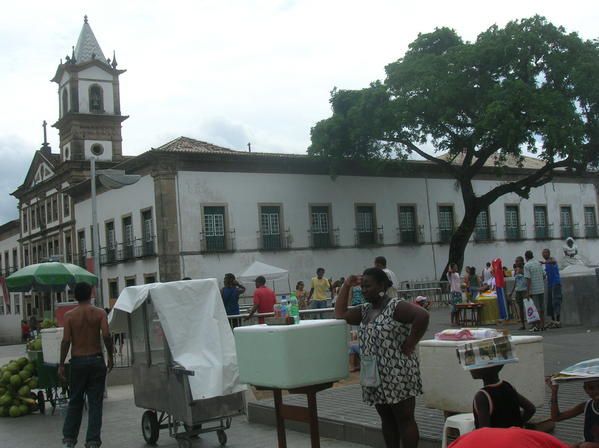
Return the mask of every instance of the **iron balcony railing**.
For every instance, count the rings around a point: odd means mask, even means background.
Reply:
[[[355,235],[355,243],[356,247],[381,246],[384,244],[384,230],[383,225],[373,230],[368,230],[354,229]]]
[[[291,248],[292,238],[290,233],[290,229],[288,229],[278,234],[268,233],[264,233],[261,231],[257,231],[258,249],[262,251],[271,251],[286,250]]]
[[[339,228],[334,228],[336,229],[331,229],[327,232],[320,231],[316,231],[312,229],[308,230],[309,235],[310,247],[314,249],[323,249],[334,248],[339,246]]]
[[[576,222],[575,224],[567,225],[563,225],[563,223],[560,227],[561,233],[561,238],[563,239],[572,238],[576,238],[578,235],[578,225]]]
[[[226,232],[222,235],[206,235],[204,232],[200,232],[200,242],[201,252],[207,253],[226,252],[231,252],[235,250],[235,229]]]
[[[496,225],[491,225],[489,226],[479,226],[475,227],[473,234],[474,238],[474,241],[478,243],[491,242],[495,240],[496,229]]]
[[[143,239],[134,239],[134,240],[122,243],[118,243],[112,247],[100,247],[100,264],[111,264],[125,262],[134,260],[138,258],[142,258],[156,255],[155,242],[155,237]],[[92,256],[88,251],[87,256]]]
[[[552,238],[553,234],[553,224],[548,224],[544,225],[535,225],[534,228],[534,233],[535,239],[540,240],[548,240]]]
[[[438,227],[440,228],[437,228],[438,235],[438,239],[439,243],[445,244],[450,242],[454,232],[454,228],[444,228]]]
[[[515,226],[511,226],[505,225],[505,239],[508,240],[515,241],[524,240],[526,237],[526,228],[525,224]]]
[[[398,242],[401,245],[420,244],[424,243],[424,225],[419,225],[411,228],[397,228]]]
[[[585,237],[588,238],[599,238],[599,233],[597,225],[585,225]]]
[[[3,270],[0,270],[0,275],[7,277],[18,270],[18,268],[14,267],[10,267]]]

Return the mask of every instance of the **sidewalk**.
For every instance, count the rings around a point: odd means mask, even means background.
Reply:
[[[109,388],[109,396],[104,405],[103,447],[147,448],[141,432],[141,418],[143,410],[135,407],[133,399],[133,386],[116,386]],[[49,447],[61,447],[63,417],[57,412],[54,416],[36,414],[14,419],[0,418],[1,447]],[[230,430],[226,431],[228,438],[227,448],[263,448],[276,446],[276,431],[270,426],[248,423],[245,416],[235,417]],[[287,431],[288,448],[304,448],[310,446],[309,435],[294,431]],[[220,447],[215,432],[202,435],[193,445],[196,448],[213,448]],[[321,444],[322,448],[360,448],[364,446],[345,442],[323,438]],[[162,429],[158,443],[159,447],[172,448],[178,447],[176,441],[168,437],[168,431]],[[84,416],[78,446],[83,446],[87,424]]]
[[[380,420],[375,410],[362,402],[360,385],[352,384],[344,387],[337,387],[318,393],[318,409],[321,434],[341,440],[363,444],[374,447],[384,447],[380,427]],[[599,329],[589,329],[582,327],[568,327],[534,334],[544,336],[544,353],[545,375],[549,375],[577,362],[599,356],[598,349]],[[444,421],[442,411],[425,408],[421,397],[417,402],[416,417],[420,431],[422,448],[435,447],[439,446]],[[554,435],[569,444],[582,440],[583,418],[581,417],[558,423]],[[274,403],[269,399],[249,403],[249,418],[251,422],[274,425]],[[563,410],[584,401],[586,397],[581,384],[569,384],[560,387],[559,402]],[[449,327],[449,308],[431,311],[431,321],[424,339],[432,339],[435,333]],[[535,420],[546,418],[550,415],[549,403],[550,395],[547,388],[545,405],[537,410]],[[305,406],[305,398],[298,396],[285,396],[284,401],[289,404]],[[514,335],[530,335],[529,331],[518,331],[519,325],[515,323],[504,326]],[[306,432],[305,425],[288,423],[288,427]],[[525,396],[527,391],[521,391]]]

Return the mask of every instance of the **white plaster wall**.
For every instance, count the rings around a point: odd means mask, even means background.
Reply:
[[[90,80],[97,80],[113,82],[113,75],[98,66],[92,65],[79,72],[78,77],[80,81],[83,80],[87,81]]]
[[[383,254],[401,279],[438,278],[447,260],[448,246],[436,244],[438,222],[437,205],[454,204],[456,226],[460,222],[463,212],[461,194],[452,179],[428,179],[431,223],[429,227],[425,179],[354,177],[341,176],[334,180],[327,176],[197,172],[178,172],[180,222],[183,257],[183,274],[194,278],[215,276],[221,281],[225,272],[239,273],[255,259],[290,269],[293,286],[297,280],[309,280],[318,266],[328,268],[327,276],[339,277],[351,272],[358,272],[371,265],[375,256]],[[528,248],[538,255],[546,246],[560,258],[563,242],[559,240],[512,242],[504,240],[504,204],[520,204],[521,224],[527,224],[527,237],[533,237],[533,205],[547,204],[549,223],[554,222],[554,231],[559,230],[559,205],[571,205],[574,221],[583,227],[583,205],[597,205],[596,190],[591,184],[553,183],[532,191],[529,199],[525,200],[513,195],[504,196],[490,207],[490,221],[497,226],[496,242],[489,243],[470,243],[466,252],[465,265],[475,265],[479,269],[492,258],[501,257],[508,265]],[[209,204],[227,204],[229,229],[235,229],[236,253],[200,255],[201,207]],[[257,252],[258,203],[282,203],[282,226],[291,230],[294,250],[275,252]],[[309,204],[329,202],[332,206],[332,228],[339,227],[340,248],[329,250],[309,250]],[[377,225],[384,227],[384,247],[370,249],[354,248],[355,203],[371,203],[376,205]],[[415,246],[397,246],[398,204],[417,204],[418,224],[423,224],[426,244]],[[582,254],[599,263],[599,240],[578,239]],[[475,187],[478,194],[487,191],[500,183],[495,181],[477,181]]]
[[[114,219],[115,233],[117,243],[123,243],[122,217],[131,215],[134,232],[134,238],[138,239],[142,237],[141,211],[152,207],[154,230],[153,234],[155,235],[156,221],[154,198],[154,182],[152,177],[148,175],[142,177],[137,183],[119,189],[102,192],[97,197],[97,206],[100,240],[100,247],[106,247],[106,240],[105,223]],[[103,295],[108,298],[107,279],[119,277],[119,289],[124,288],[124,278],[135,275],[137,276],[137,284],[143,284],[143,275],[154,273],[158,276],[158,260],[156,256],[142,259],[109,265],[102,265]],[[92,245],[90,226],[91,226],[91,199],[87,199],[74,204],[75,214],[77,218],[76,231],[84,229],[86,238],[86,249],[91,251]],[[78,240],[73,243],[78,245]]]
[[[90,140],[84,140],[84,156],[87,161],[93,155],[90,148],[95,144],[100,144],[104,147],[104,152],[100,155],[95,157],[99,160],[112,160],[112,141]]]
[[[19,315],[12,314],[10,315],[4,315],[0,316],[0,344],[15,344],[20,342],[21,338],[20,321],[21,323],[22,317]]]

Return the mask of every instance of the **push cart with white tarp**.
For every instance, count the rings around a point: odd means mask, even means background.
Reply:
[[[168,429],[170,436],[176,439],[180,448],[191,448],[191,438],[203,433],[216,431],[220,444],[225,446],[227,439],[225,432],[230,426],[232,417],[243,413],[245,406],[243,392],[246,388],[239,383],[239,375],[234,341],[215,279],[150,284],[125,288],[119,297],[109,318],[111,329],[116,332],[129,331],[132,357],[132,370],[135,405],[146,410],[142,418],[142,434],[147,443],[153,444],[158,440],[160,429]]]

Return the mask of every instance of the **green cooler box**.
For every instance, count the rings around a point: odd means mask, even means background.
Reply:
[[[295,325],[269,326],[265,324],[234,328],[234,332],[241,383],[271,388],[288,389],[336,381],[348,377],[348,333],[346,321],[340,320],[326,319],[324,320],[305,320]]]

